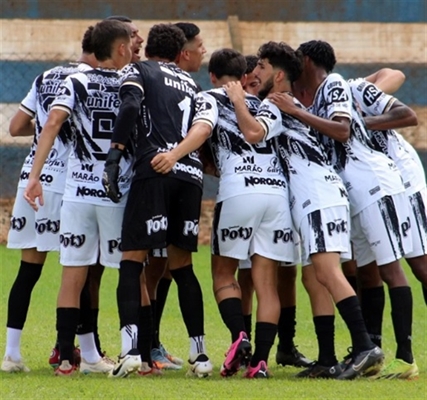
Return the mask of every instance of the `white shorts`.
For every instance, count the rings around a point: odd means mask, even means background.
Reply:
[[[10,222],[10,229],[8,235],[7,247],[11,249],[25,249],[36,248],[39,252],[59,251],[60,225],[60,213],[62,198],[62,194],[46,191],[43,192],[45,206],[39,206],[39,211],[35,212],[23,197],[24,189],[18,188]]]
[[[248,194],[246,195],[239,195],[225,200],[216,204],[212,232],[212,254],[243,260],[255,254],[274,260],[288,262],[295,262],[294,231],[287,198],[279,195],[263,194]]]
[[[100,264],[108,267],[119,268],[121,257],[121,231],[124,209],[124,207],[112,207],[64,201],[61,211],[60,260],[61,265],[69,267],[78,266],[88,266],[96,263],[99,257]]]
[[[351,238],[353,243],[354,257],[357,263],[358,267],[362,267],[374,261],[380,266],[401,259],[405,253],[412,251],[412,245],[411,236],[408,231],[404,237],[403,229],[409,218],[410,212],[406,193],[399,194],[390,196],[385,196],[364,209],[352,218]]]
[[[310,255],[320,253],[334,252],[345,254],[351,252],[350,235],[350,215],[348,206],[342,205],[313,211],[304,217],[301,222],[299,229],[301,240],[301,262],[302,266],[311,265],[311,260]]]
[[[409,224],[403,224],[404,235],[409,225],[411,234],[412,244],[412,251],[408,253],[405,253],[405,258],[410,258],[422,256],[427,254],[427,192],[425,188],[423,190],[415,193],[409,196],[410,213],[409,214]]]

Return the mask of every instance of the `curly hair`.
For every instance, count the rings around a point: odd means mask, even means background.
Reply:
[[[328,73],[332,72],[336,63],[336,59],[335,55],[334,50],[330,44],[324,41],[318,40],[313,40],[304,43],[300,45],[298,49],[304,56],[308,56],[314,63],[317,67],[323,67],[326,71]]]
[[[252,73],[255,68],[256,68],[258,61],[259,58],[255,55],[249,55],[245,56],[247,67],[245,73],[248,74]]]
[[[176,26],[172,24],[156,24],[149,30],[145,51],[147,57],[158,57],[170,61],[174,61],[180,53],[183,47],[186,42],[186,38],[184,32]]]
[[[90,25],[84,34],[81,44],[83,52],[89,54],[93,53],[92,38],[92,33],[94,29],[94,27]]]
[[[291,83],[297,80],[301,74],[302,70],[302,60],[291,47],[287,44],[283,42],[275,42],[271,41],[264,44],[259,48],[258,53],[258,57],[261,59],[268,59],[269,63],[274,67],[279,68],[286,72]]]

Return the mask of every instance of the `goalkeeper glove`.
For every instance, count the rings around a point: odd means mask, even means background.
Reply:
[[[115,148],[110,148],[107,157],[104,168],[102,179],[102,183],[105,189],[107,197],[111,199],[115,203],[119,203],[119,194],[120,194],[118,186],[119,164],[122,154],[122,150]]]

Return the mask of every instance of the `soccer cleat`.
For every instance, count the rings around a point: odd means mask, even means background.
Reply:
[[[339,380],[350,380],[354,379],[359,376],[370,374],[381,365],[384,359],[384,354],[382,350],[376,345],[373,349],[367,350],[351,356],[351,361],[347,365],[346,369],[336,378]]]
[[[141,366],[141,359],[139,353],[137,349],[131,349],[125,356],[121,357],[119,355],[118,362],[114,366],[112,370],[110,371],[108,376],[112,378],[125,378],[130,374],[138,370]]]
[[[151,368],[147,362],[142,362],[141,365],[142,366],[138,369],[137,374],[140,376],[162,376],[163,374],[163,372],[155,366],[154,362],[152,367]]]
[[[417,379],[419,375],[419,369],[415,361],[411,364],[404,361],[400,359],[395,359],[385,367],[376,375],[370,379],[381,379],[385,380],[396,379],[408,380]]]
[[[296,378],[325,379],[336,379],[343,371],[341,367],[341,364],[337,364],[333,366],[324,366],[314,361],[310,366],[302,371],[295,375]]]
[[[224,362],[221,367],[220,372],[221,376],[225,377],[229,377],[235,375],[239,371],[241,363],[244,359],[248,359],[251,355],[251,345],[245,332],[240,332],[238,339],[232,344],[226,354],[226,358]]]
[[[98,362],[94,363],[89,363],[83,358],[81,359],[80,368],[80,372],[84,374],[95,373],[107,373],[113,370],[114,369],[114,365],[109,362],[104,358],[100,358]]]
[[[21,372],[30,372],[30,369],[24,365],[22,361],[13,361],[11,357],[9,356],[5,356],[2,362],[0,370],[8,373]]]
[[[68,360],[65,360],[61,362],[61,363],[55,370],[55,372],[54,372],[56,376],[72,376],[77,369],[77,366],[75,365],[70,364]]]
[[[287,366],[302,367],[306,368],[310,366],[313,362],[313,361],[307,358],[301,353],[297,349],[294,345],[290,351],[291,352],[285,352],[277,348],[276,358],[276,362],[278,365]]]
[[[244,377],[249,379],[258,378],[264,379],[272,377],[268,370],[267,365],[265,361],[260,361],[256,367],[253,367],[249,365],[247,370],[244,375]]]
[[[187,373],[187,376],[196,376],[202,378],[206,377],[211,376],[213,368],[213,366],[210,361],[207,355],[201,353],[201,354],[198,355],[194,361],[189,360],[190,368]]]
[[[182,365],[178,365],[172,362],[167,358],[164,355],[161,350],[157,348],[153,348],[151,351],[151,359],[158,369],[165,370],[178,370],[182,369]]]
[[[176,365],[182,366],[184,363],[184,361],[178,357],[172,355],[166,350],[162,344],[160,344],[159,349],[163,356],[169,360],[172,363]]]
[[[54,368],[58,368],[60,360],[60,355],[58,347],[54,347],[51,352],[49,359],[49,365]],[[80,349],[76,346],[73,353],[74,357],[74,362],[77,367],[80,365],[81,358]]]

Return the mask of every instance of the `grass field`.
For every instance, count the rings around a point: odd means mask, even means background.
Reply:
[[[249,399],[266,398],[325,399],[427,399],[427,309],[423,300],[420,286],[408,269],[408,276],[412,283],[414,299],[414,323],[413,327],[414,351],[420,371],[420,378],[416,381],[369,381],[362,379],[350,382],[328,381],[303,381],[292,378],[298,369],[277,367],[274,362],[275,348],[271,352],[269,365],[274,377],[269,380],[244,380],[239,376],[225,380],[219,377],[219,370],[229,343],[229,335],[221,320],[212,294],[208,247],[201,247],[195,258],[194,264],[204,292],[206,341],[208,353],[215,366],[214,376],[207,379],[187,378],[184,370],[167,372],[161,377],[145,377],[133,376],[123,380],[111,380],[104,376],[89,376],[77,375],[70,378],[55,377],[47,362],[55,337],[55,306],[61,272],[55,252],[49,255],[41,278],[33,293],[32,302],[22,340],[22,355],[32,371],[28,374],[0,374],[1,382],[0,399],[39,398],[151,398],[169,398],[227,399],[244,398]],[[106,269],[101,286],[99,327],[103,348],[112,356],[118,355],[120,347],[120,338],[116,300],[117,271]],[[176,286],[172,284],[161,327],[161,339],[169,351],[186,360],[189,346],[177,302]],[[296,343],[303,353],[312,358],[317,356],[316,341],[307,296],[300,284],[298,290]],[[20,253],[0,246],[1,274],[1,325],[5,327],[8,295],[19,265]],[[383,334],[383,345],[388,361],[394,357],[394,341],[389,306],[387,298]],[[338,357],[343,357],[350,342],[349,337],[339,316],[336,328],[336,347]],[[0,337],[0,351],[4,351],[5,341],[5,328]]]

